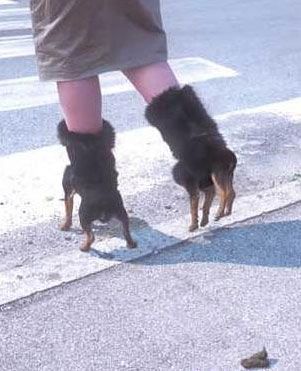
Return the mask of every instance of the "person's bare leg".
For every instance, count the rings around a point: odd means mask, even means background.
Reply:
[[[134,86],[136,89],[143,97],[147,103],[150,103],[152,99],[171,87],[179,87],[179,83],[176,77],[171,68],[167,62],[160,62],[140,67],[128,69],[122,71],[124,74]]]
[[[69,131],[80,133],[87,133],[94,134],[100,131],[102,127],[101,108],[101,94],[98,76],[79,80],[65,81],[57,82],[57,87],[61,108]]]

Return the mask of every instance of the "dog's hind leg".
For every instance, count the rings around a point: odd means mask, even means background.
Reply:
[[[199,187],[195,179],[186,169],[183,163],[179,162],[174,165],[172,172],[173,176],[176,183],[185,188],[189,196],[190,205],[191,223],[189,227],[189,231],[192,232],[198,228],[198,218],[199,196]]]
[[[215,189],[219,196],[220,201],[219,202],[219,207],[216,215],[215,218],[216,221],[220,219],[225,216],[225,211],[227,200],[227,195],[228,197],[227,190],[227,180],[225,174],[225,173],[220,172],[212,175],[212,180],[214,184]]]
[[[90,227],[88,228],[86,228],[84,229],[85,239],[84,243],[81,245],[80,250],[84,252],[88,252],[90,250],[91,246],[95,240],[95,237],[90,225]]]
[[[71,167],[67,166],[64,172],[63,179],[62,183],[64,191],[65,216],[65,218],[63,222],[60,227],[61,231],[65,231],[69,230],[72,224],[73,203],[73,199],[75,192],[72,186],[71,181]]]
[[[73,198],[75,193],[73,190],[70,194],[65,195],[64,204],[65,202],[65,218],[60,227],[61,230],[64,231],[68,231],[70,228],[72,224],[73,203]]]
[[[129,220],[129,218],[122,201],[121,197],[120,195],[120,199],[118,203],[118,207],[115,216],[122,224],[123,230],[123,234],[127,244],[127,247],[131,249],[137,247],[137,243],[133,239],[130,233]]]
[[[219,206],[215,219],[216,221],[227,215],[231,214],[232,205],[235,197],[235,193],[233,189],[232,182],[229,176],[228,172],[220,172],[212,174],[212,180],[214,184],[215,189],[218,194],[220,199]]]
[[[214,186],[210,186],[209,188],[203,190],[203,191],[205,195],[203,207],[202,212],[202,219],[200,225],[202,227],[206,226],[207,225],[209,221],[209,217],[210,209],[212,205],[213,200],[215,195],[215,190]]]
[[[189,195],[190,203],[190,205],[191,223],[189,227],[189,231],[191,232],[197,229],[198,227],[198,216],[199,200],[200,196],[199,191],[197,184],[195,184],[195,185],[188,188],[186,188]]]
[[[229,176],[228,189],[228,196],[226,206],[225,215],[231,215],[232,211],[233,204],[236,194],[233,187],[233,174],[231,174],[230,178]]]
[[[85,238],[85,239],[83,243],[80,248],[81,251],[86,252],[90,250],[91,246],[95,240],[95,237],[93,232],[92,229],[93,216],[91,212],[91,205],[90,205],[82,199],[81,202],[79,209],[79,217],[81,226],[84,232]]]
[[[235,198],[235,193],[233,187],[233,181],[234,171],[236,167],[237,161],[236,155],[230,149],[224,149],[220,154],[220,160],[212,174],[212,180],[216,189],[216,190],[220,197],[220,203],[218,211],[215,219],[218,220],[224,216],[231,214],[232,210],[233,203]]]

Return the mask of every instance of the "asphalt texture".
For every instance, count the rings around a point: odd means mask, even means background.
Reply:
[[[162,13],[169,41],[169,56],[173,58],[200,56],[234,69],[240,75],[231,79],[211,80],[195,86],[210,112],[215,115],[289,99],[300,95],[301,72],[299,66],[301,55],[300,47],[301,29],[299,25],[299,15],[301,11],[301,3],[296,0],[286,0],[275,3],[270,0],[246,2],[227,0],[221,5],[218,0],[204,1],[188,0],[184,2],[177,2],[170,0],[163,0],[162,5]],[[1,154],[27,150],[57,143],[54,127],[61,115],[57,104],[38,108],[21,110],[8,113],[0,112],[1,131],[3,130],[1,137],[5,137],[0,146]],[[115,96],[107,97],[103,102],[103,115],[112,122],[118,131],[126,131],[147,125],[143,117],[144,105],[143,101],[136,93],[123,93],[117,100]],[[37,74],[34,56],[1,60],[0,78],[13,78],[30,76]],[[29,34],[31,30],[26,30],[24,34]],[[29,2],[22,2],[23,6]]]
[[[81,280],[1,308],[0,346],[1,362],[0,369],[8,371],[43,370],[187,370],[196,371],[219,370],[240,370],[240,359],[248,356],[266,346],[274,370],[299,370],[301,366],[300,354],[301,328],[300,294],[301,286],[301,261],[300,246],[301,236],[300,203],[283,210],[204,235],[188,244],[182,244],[153,256],[111,269]]]
[[[61,176],[66,162],[65,158],[59,159],[41,154],[46,159],[41,164],[41,170],[36,165],[34,173],[31,166],[33,159],[17,168],[9,167],[4,177],[10,181],[3,183],[3,190],[0,200],[4,203],[0,207],[6,220],[3,224],[4,232],[0,234],[1,256],[0,268],[5,269],[34,262],[45,257],[73,249],[80,244],[82,237],[76,210],[74,214],[74,227],[70,233],[62,233],[58,227],[62,220],[63,210]],[[239,158],[235,179],[235,186],[237,197],[249,195],[299,179],[298,175],[301,174],[300,152],[301,134],[300,125],[292,125],[289,119],[263,114],[243,115],[239,114],[220,122],[220,128]],[[117,157],[120,189],[130,216],[132,229],[137,230],[176,218],[180,219],[189,213],[188,197],[181,187],[174,184],[171,175],[171,168],[174,162],[171,158],[162,155],[159,159],[150,160],[146,159],[142,161],[144,150],[141,146],[141,154],[134,158],[129,155],[123,154]],[[96,226],[96,237],[99,244],[107,236],[121,236],[121,229],[118,221],[113,220],[107,226]],[[148,182],[151,186],[144,189],[138,187],[141,182]],[[211,212],[211,221],[217,208],[216,201]],[[133,181],[137,185],[136,192],[132,188]],[[43,220],[46,213],[50,216],[48,220]],[[78,198],[75,203],[78,207]]]
[[[300,267],[301,263],[300,203],[282,210],[229,227],[207,232],[200,237],[149,257],[125,264],[0,307],[0,371],[72,370],[89,371],[126,370],[231,371],[240,369],[240,360],[266,347],[270,357],[272,370],[297,371],[301,369],[300,343],[301,323]],[[301,169],[300,154],[301,142],[300,119],[297,123],[289,116],[271,113],[243,113],[242,110],[300,97],[301,28],[300,24],[301,2],[294,0],[275,2],[270,0],[242,2],[237,0],[211,1],[187,0],[183,2],[163,0],[162,13],[169,40],[170,58],[201,57],[235,70],[239,75],[229,78],[220,78],[192,84],[213,116],[238,111],[234,116],[217,118],[221,131],[239,158],[235,181],[238,197],[255,194],[300,180]],[[24,225],[17,223],[0,234],[0,272],[20,266],[26,266],[50,256],[77,248],[82,238],[77,221],[70,234],[63,234],[57,229],[62,213],[60,174],[65,162],[55,167],[51,161],[45,162],[47,177],[32,162],[17,177],[9,166],[0,169],[0,217],[3,226],[17,220],[17,215],[22,214]],[[182,189],[172,183],[170,175],[170,159],[164,156],[147,167],[143,162],[133,171],[136,163],[129,157],[119,155],[119,181],[125,192],[125,203],[131,217],[131,226],[136,230],[169,220],[180,219],[188,213],[187,199]],[[28,109],[0,112],[0,164],[8,164],[9,158],[18,154],[25,159],[29,151],[57,144],[55,127],[61,116],[58,104],[52,104]],[[138,135],[135,130],[148,126],[143,116],[145,105],[138,93],[129,92],[104,97],[102,114],[113,123],[118,135],[129,134]],[[0,80],[19,78],[36,75],[35,56],[0,59]],[[120,234],[119,226],[113,223],[108,226],[96,227],[97,240]],[[151,188],[127,194],[130,176],[134,185],[150,181]],[[31,29],[0,31],[0,37],[31,34]],[[31,182],[31,175],[37,188],[25,189]],[[48,211],[49,220],[39,218]],[[20,6],[28,6],[28,1],[20,1]],[[35,198],[44,199],[40,207]],[[15,164],[23,162],[16,157]],[[158,182],[151,183],[155,176]]]

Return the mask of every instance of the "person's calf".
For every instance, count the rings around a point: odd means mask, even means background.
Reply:
[[[57,87],[61,108],[69,131],[82,134],[95,134],[101,131],[103,125],[101,115],[101,94],[99,80],[97,76],[80,80],[66,81],[61,81],[57,83]]]
[[[172,87],[179,87],[179,83],[173,71],[167,62],[162,62],[133,68],[122,71],[124,74],[134,86],[138,92],[142,95],[144,99],[147,103],[151,102],[153,98],[159,95],[168,89]]]

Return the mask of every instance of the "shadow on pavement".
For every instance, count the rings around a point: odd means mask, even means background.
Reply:
[[[210,232],[205,233],[201,236],[190,242],[181,244],[162,251],[157,255],[146,258],[140,258],[132,264],[155,265],[162,265],[197,262],[200,263],[226,263],[248,265],[256,266],[297,268],[301,267],[301,220],[289,221],[265,224],[257,224],[235,227],[223,228]]]

